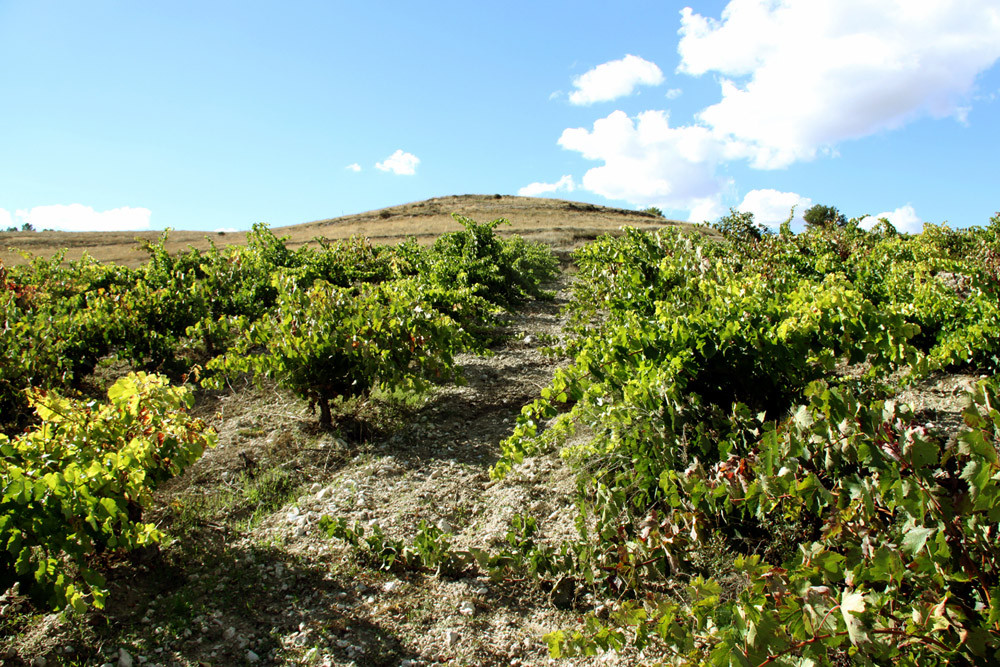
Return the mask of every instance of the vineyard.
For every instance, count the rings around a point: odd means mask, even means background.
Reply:
[[[854,221],[773,233],[734,213],[705,229],[622,230],[581,247],[565,269],[545,245],[496,234],[503,219],[484,224],[456,215],[460,228],[431,244],[376,246],[361,237],[292,249],[265,226],[255,225],[246,245],[167,253],[167,236],[144,245],[148,260],[136,268],[56,257],[0,268],[0,485],[0,628],[9,664],[131,664],[133,654],[149,664],[642,664],[996,664],[1000,651],[1000,214],[983,227],[960,230],[928,224],[921,235],[901,235],[886,222],[867,232]],[[940,386],[953,387],[949,400],[933,408],[919,397]]]

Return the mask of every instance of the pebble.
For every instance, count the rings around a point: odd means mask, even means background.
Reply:
[[[459,606],[459,611],[462,615],[471,616],[475,614],[475,609],[474,604],[470,601],[467,600],[462,602]]]
[[[389,593],[394,591],[400,588],[402,582],[396,581],[387,581],[382,587],[383,592]]]
[[[456,631],[452,630],[448,630],[445,634],[446,643],[448,647],[453,647],[460,641],[461,637],[460,633]]]
[[[133,667],[133,659],[129,653],[122,647],[119,651],[118,663],[117,661],[118,667]]]
[[[247,662],[254,663],[258,662],[260,658],[254,651],[248,650],[246,653],[246,658]]]
[[[454,534],[455,531],[453,526],[445,519],[441,519],[436,523],[436,527],[443,533],[449,533]]]

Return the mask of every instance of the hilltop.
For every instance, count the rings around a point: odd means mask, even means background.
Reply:
[[[529,240],[544,242],[558,251],[565,251],[626,225],[644,229],[652,229],[666,225],[686,225],[690,223],[663,219],[644,212],[562,200],[493,194],[446,196],[384,208],[362,213],[274,228],[276,235],[288,237],[287,247],[296,248],[319,238],[335,240],[363,234],[377,244],[394,244],[411,236],[428,244],[442,234],[459,229],[451,216],[455,213],[483,222],[505,217],[511,224],[498,230],[502,235],[518,234]],[[24,261],[17,250],[28,252],[36,256],[49,256],[65,248],[68,261],[78,259],[86,252],[100,261],[135,267],[147,259],[138,242],[158,240],[160,231],[126,232],[74,232],[42,231],[38,232],[8,232],[0,234],[0,261],[9,265],[20,264]],[[213,241],[217,246],[246,243],[246,233],[235,233],[174,230],[170,233],[167,249],[173,253],[190,247],[205,251]]]

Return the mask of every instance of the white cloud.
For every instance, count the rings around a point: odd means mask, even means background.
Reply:
[[[212,230],[216,233],[237,233],[239,230],[233,227],[225,227],[223,228],[219,228]]]
[[[718,194],[713,196],[696,199],[689,203],[690,210],[688,221],[694,223],[712,222],[717,220],[725,214],[725,210],[721,202],[721,198]]]
[[[638,85],[660,85],[664,80],[662,72],[657,65],[634,55],[627,55],[622,59],[604,63],[575,78],[572,83],[576,89],[569,96],[570,103],[576,105],[588,105],[598,102],[609,101],[632,94]]]
[[[683,94],[683,90],[679,88],[672,88],[666,91],[665,97],[668,99],[675,99],[679,97]]]
[[[3,231],[15,225],[14,224],[13,216],[8,211],[4,209],[0,209],[0,231]]]
[[[357,163],[352,163],[354,164],[347,165],[344,169],[354,172],[358,172],[362,171],[362,169],[361,165]]]
[[[776,229],[787,219],[792,208],[795,207],[795,216],[792,221],[793,225],[804,226],[803,212],[813,205],[812,200],[792,192],[784,192],[772,189],[756,189],[748,192],[736,210],[753,213],[755,222]]]
[[[693,220],[714,219],[723,214],[724,187],[718,167],[734,160],[748,160],[753,168],[774,169],[822,155],[836,155],[838,143],[897,128],[918,117],[951,117],[963,123],[976,98],[975,78],[1000,59],[1000,7],[992,0],[888,0],[879,4],[864,0],[731,0],[718,20],[706,18],[687,8],[681,12],[680,72],[696,76],[712,73],[719,78],[720,100],[700,111],[691,125],[669,127],[667,111],[645,111],[630,119],[622,110],[595,121],[592,129],[566,128],[557,143],[603,164],[587,171],[577,187],[636,205],[687,210]],[[633,75],[612,76],[618,66],[627,74],[629,57],[599,66],[576,80],[571,102],[583,104],[629,94],[641,81]],[[763,190],[748,193],[741,206],[753,211],[763,224],[780,224],[796,201],[800,215],[812,202],[795,194]]]
[[[994,0],[888,0],[875,3],[865,0],[731,0],[718,20],[703,17],[689,8],[682,10],[679,71],[694,75],[714,72],[721,76],[722,100],[700,112],[697,119],[727,141],[730,156],[748,158],[755,168],[777,168],[808,159],[842,141],[900,127],[918,116],[965,118],[977,75],[1000,59],[1000,10]]]
[[[717,197],[722,187],[715,175],[715,166],[722,157],[721,145],[711,135],[707,129],[699,126],[670,127],[667,113],[662,111],[647,111],[639,114],[634,121],[622,111],[616,111],[605,118],[595,121],[592,131],[582,128],[565,129],[558,142],[563,148],[580,152],[586,159],[604,161],[603,165],[588,170],[582,180],[582,187],[607,198],[625,200],[639,206],[655,205],[662,208],[691,210],[695,206],[705,210],[707,198]]]
[[[535,182],[530,184],[519,189],[517,194],[521,196],[526,196],[533,197],[548,193],[553,193],[561,191],[568,192],[573,192],[577,187],[571,175],[565,175],[555,183]]]
[[[920,234],[923,230],[924,222],[916,213],[912,205],[908,204],[889,212],[884,212],[874,216],[868,216],[860,221],[860,226],[865,229],[870,229],[882,218],[887,219],[899,232],[903,233]]]
[[[399,175],[415,175],[416,166],[421,162],[415,155],[397,149],[391,156],[387,157],[384,161],[376,163],[375,167],[380,170],[393,173]]]
[[[65,231],[128,231],[149,229],[151,213],[150,209],[138,207],[122,207],[105,211],[96,211],[91,207],[80,204],[35,206],[29,210],[21,209],[16,211],[16,216],[22,223],[29,223],[37,230],[51,229]]]

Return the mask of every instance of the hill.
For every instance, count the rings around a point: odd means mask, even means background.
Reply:
[[[567,250],[626,225],[649,230],[664,225],[689,225],[682,222],[662,219],[643,212],[554,199],[499,195],[461,195],[441,197],[345,216],[278,228],[274,230],[277,235],[288,237],[288,247],[295,248],[319,238],[334,240],[361,234],[380,244],[394,244],[410,236],[428,244],[442,234],[459,229],[451,215],[455,213],[483,222],[503,217],[512,223],[498,231],[502,234],[518,234],[529,240],[545,242],[557,250]],[[148,258],[137,241],[155,241],[161,232],[72,232],[0,232],[0,261],[11,266],[25,261],[17,251],[25,251],[37,256],[50,256],[64,248],[68,260],[80,259],[85,251],[100,261],[136,267]],[[209,248],[210,240],[221,246],[246,242],[246,233],[205,232],[176,230],[171,232],[167,246],[172,253],[192,246],[201,250]]]

